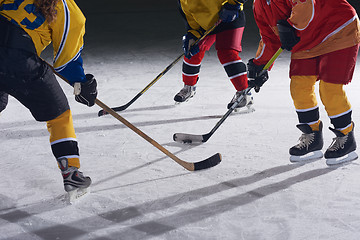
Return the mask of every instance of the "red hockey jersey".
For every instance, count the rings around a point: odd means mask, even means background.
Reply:
[[[299,43],[295,45],[292,51],[292,59],[302,59],[314,57],[338,50],[354,46],[360,42],[360,26],[358,17],[354,8],[345,0],[254,0],[253,7],[254,17],[260,31],[261,39],[254,63],[262,65],[266,64],[276,51],[280,48],[281,44],[278,34],[277,21],[281,19],[286,20],[296,29],[296,33],[300,38]]]

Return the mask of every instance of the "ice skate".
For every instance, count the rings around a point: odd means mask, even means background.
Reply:
[[[240,91],[237,91],[229,104],[228,102],[227,108],[230,109],[233,105],[233,104],[239,100],[241,102],[234,108],[234,112],[241,113],[247,113],[255,111],[255,110],[253,107],[253,103],[254,103],[252,94],[249,91],[246,95],[244,90]],[[240,100],[239,98],[241,97],[242,99]],[[246,109],[245,107],[246,105]]]
[[[186,102],[196,94],[196,86],[184,85],[184,86],[180,91],[180,92],[175,95],[174,99],[176,104],[179,104],[183,102]]]
[[[313,131],[308,124],[298,124],[297,127],[299,129],[303,132],[299,139],[299,143],[296,145],[290,148],[289,152],[291,156],[290,157],[290,162],[301,162],[318,159],[322,158],[323,154],[321,150],[323,147],[323,140],[322,131],[323,125],[320,121],[319,131]]]
[[[68,167],[68,162],[67,158],[64,157],[57,160],[63,177],[64,187],[65,190],[68,194],[68,199],[71,204],[75,203],[77,200],[85,195],[90,192],[89,185],[90,187],[91,182],[91,178],[87,176],[84,176],[83,173],[78,170],[78,168],[74,167]]]
[[[356,142],[354,136],[354,122],[353,124],[353,130],[346,135],[345,135],[341,132],[338,130],[332,128],[328,128],[333,132],[334,132],[336,136],[333,140],[333,141],[325,153],[326,164],[330,166],[344,163],[352,161],[357,159],[359,157],[358,156],[355,151],[356,149]]]

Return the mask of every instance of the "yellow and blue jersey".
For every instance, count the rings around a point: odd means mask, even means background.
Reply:
[[[196,37],[200,37],[202,35],[197,31],[201,29],[206,30],[210,29],[219,19],[219,12],[224,4],[228,2],[228,3],[233,5],[240,4],[240,9],[243,10],[243,3],[238,0],[178,0],[180,4],[182,14],[185,18],[190,32]]]
[[[52,42],[54,53],[54,57],[53,62],[55,70],[65,77],[72,84],[75,82],[82,82],[86,81],[81,54],[84,42],[83,37],[85,33],[85,18],[81,11],[73,0],[59,0],[56,7],[57,14],[55,20],[49,24],[44,17],[36,8],[34,4],[34,0],[0,0],[0,15],[15,24],[19,26],[27,32],[32,39],[38,55]]]

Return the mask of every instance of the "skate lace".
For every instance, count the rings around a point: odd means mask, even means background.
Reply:
[[[241,91],[237,91],[234,96],[232,100],[234,103],[242,94],[243,96],[243,92]]]
[[[330,151],[336,151],[340,149],[343,149],[347,140],[348,136],[349,135],[346,135],[342,137],[337,137],[333,138],[333,140],[329,148],[327,149]]]
[[[84,176],[82,172],[80,171],[75,167],[71,167],[69,168],[65,171],[62,172],[62,173],[64,177],[65,178],[71,179],[68,177],[75,175],[79,178],[82,179],[84,179]]]
[[[77,176],[82,179],[84,179],[84,176],[82,172],[81,171],[77,171]]]
[[[305,147],[308,148],[308,147],[314,140],[315,133],[312,133],[308,134],[302,134],[299,139],[300,142],[295,146],[300,149],[301,149]]]
[[[231,101],[230,104],[234,104],[240,97],[241,96],[243,95],[243,91],[237,91]],[[243,106],[247,105],[246,104],[246,96],[244,96],[244,97],[239,104],[238,107]]]
[[[190,95],[192,91],[192,87],[187,85],[183,87],[180,91],[178,95],[185,96],[189,95],[189,93]]]

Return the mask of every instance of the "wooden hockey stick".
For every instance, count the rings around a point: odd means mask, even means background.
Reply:
[[[153,85],[179,61],[184,55],[184,53],[179,56],[163,70],[160,74],[156,76],[154,80],[153,80],[142,90],[132,99],[127,103],[124,105],[117,107],[111,108],[116,112],[125,110],[143,94]],[[202,36],[193,43],[192,46],[196,45],[198,43],[202,40],[208,35],[219,25],[221,21],[218,21],[214,26],[205,32],[203,36]],[[98,115],[99,117],[104,115],[109,114],[103,109],[98,112]]]
[[[136,133],[172,159],[177,163],[186,169],[190,171],[195,171],[210,168],[217,165],[221,162],[221,154],[217,153],[210,157],[204,160],[197,162],[190,162],[184,161],[180,159],[166,149],[164,147],[148,136],[113,110],[98,99],[96,99],[95,102],[97,105],[105,110],[110,114],[117,119]],[[69,83],[68,80],[58,73],[55,70],[51,65],[44,61],[53,71],[58,77]]]
[[[212,167],[220,163],[221,161],[221,154],[217,153],[210,157],[206,159],[199,162],[192,163],[190,162],[184,161],[180,159],[166,149],[161,145],[151,138],[144,133],[129,122],[99,100],[97,99],[96,98],[95,102],[97,105],[101,107],[118,120],[128,127],[147,141],[164,153],[166,155],[182,166],[186,169],[190,171],[193,171],[205,169]]]
[[[244,95],[242,95],[239,97],[222,117],[211,130],[210,132],[206,134],[200,135],[181,133],[175,133],[173,136],[173,140],[177,142],[188,143],[197,143],[206,142],[214,133],[227,118],[243,99],[246,94],[248,94],[253,87],[248,87],[245,91]],[[279,49],[268,62],[260,73],[259,75],[263,73],[262,72],[267,70],[274,62],[283,50],[284,49],[280,48]]]

